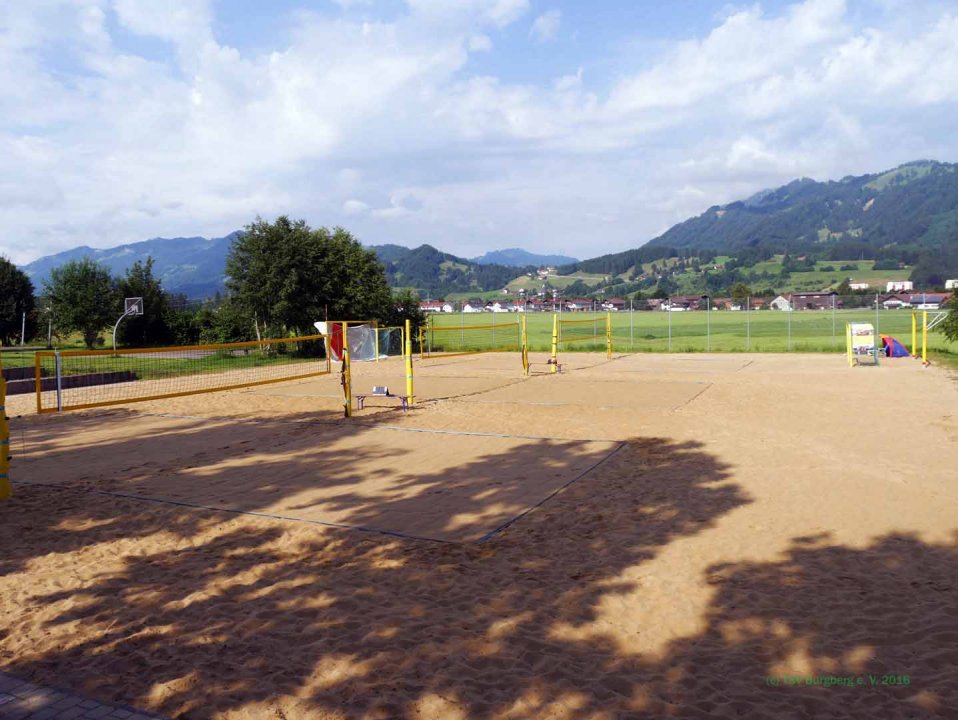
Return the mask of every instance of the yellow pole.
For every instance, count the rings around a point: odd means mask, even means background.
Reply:
[[[406,388],[407,402],[411,407],[414,403],[413,371],[412,352],[411,327],[410,319],[406,319],[405,324],[405,346],[404,350],[406,378]]]
[[[913,310],[911,312],[911,357],[918,357],[918,313]]]
[[[348,339],[348,325],[344,322],[342,325],[342,357],[341,378],[344,394],[344,416],[348,418],[352,415],[351,373],[350,368],[350,357]]]
[[[551,358],[550,373],[558,373],[557,355],[558,343],[558,332],[559,328],[558,319],[558,314],[554,313],[553,318],[553,325],[551,351]]]
[[[523,369],[525,377],[529,375],[528,343],[527,334],[527,319],[524,314],[521,318],[521,334],[522,356]]]
[[[922,312],[922,362],[927,365],[927,337],[928,315],[927,309]]]
[[[611,360],[612,356],[612,327],[611,312],[607,312],[606,325],[607,353],[607,359]]]
[[[852,350],[852,343],[851,324],[846,322],[846,351],[847,359],[849,366],[854,366],[854,362]]]
[[[11,483],[9,477],[9,452],[10,448],[9,441],[9,427],[5,411],[6,383],[4,379],[0,375],[0,500],[8,499],[12,493]]]

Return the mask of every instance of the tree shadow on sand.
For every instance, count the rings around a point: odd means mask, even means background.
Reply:
[[[58,677],[97,694],[145,704],[169,714],[201,718],[257,704],[300,716],[391,717],[454,712],[485,718],[511,709],[526,717],[574,692],[582,709],[600,710],[612,699],[601,680],[624,660],[617,651],[614,629],[600,640],[563,639],[552,633],[560,624],[572,632],[595,620],[602,599],[629,589],[620,572],[651,558],[673,539],[699,532],[717,517],[748,501],[726,478],[726,468],[695,444],[648,439],[629,442],[608,459],[608,448],[530,440],[501,454],[481,456],[439,476],[407,475],[398,484],[405,494],[380,501],[408,513],[437,487],[467,485],[457,523],[476,517],[477,531],[489,528],[484,508],[525,504],[522,469],[548,458],[551,467],[604,464],[485,545],[447,545],[333,531],[166,506],[149,507],[132,500],[86,494],[82,502],[44,504],[44,525],[26,528],[30,536],[12,544],[8,571],[23,567],[33,553],[94,550],[102,543],[117,544],[123,568],[42,597],[45,633],[55,635],[83,624],[92,629],[64,647],[37,648],[31,656],[8,660],[7,670],[40,678]],[[317,449],[265,468],[266,478],[285,471],[284,491],[294,497],[300,483],[311,482],[289,465],[335,465]],[[381,510],[366,498],[349,496],[349,478],[344,478],[335,499],[337,506],[354,506],[352,521],[366,523]],[[245,500],[252,507],[272,499],[252,493]],[[184,433],[221,433],[189,426]],[[158,533],[173,536],[164,543],[151,542]],[[203,445],[217,448],[219,436]],[[40,487],[23,493],[40,496]]]
[[[826,538],[799,538],[781,562],[728,564],[709,568],[707,578],[713,589],[701,632],[671,643],[656,657],[632,651],[605,608],[641,586],[640,568],[679,540],[697,535],[749,500],[729,478],[729,469],[697,443],[648,438],[629,441],[617,452],[536,441],[461,463],[454,475],[407,474],[397,493],[378,502],[406,514],[443,483],[465,486],[458,522],[488,527],[488,508],[522,504],[522,469],[547,452],[556,467],[602,462],[596,469],[483,545],[437,543],[380,536],[67,491],[83,501],[52,502],[41,488],[25,490],[21,513],[4,516],[9,552],[4,571],[18,572],[51,553],[119,553],[121,563],[50,589],[34,600],[42,625],[29,652],[3,658],[7,670],[190,719],[224,716],[328,718],[921,717],[942,713],[957,700],[944,681],[956,661],[955,548],[927,545],[912,537],[886,537],[861,550],[829,545]],[[249,487],[248,507],[266,507],[275,501],[275,485],[296,503],[315,477],[302,469],[346,460],[327,447],[291,454],[285,445],[283,458],[262,456],[268,488]],[[909,687],[871,689],[768,686],[765,677],[905,673],[913,678]],[[335,504],[359,525],[385,512],[367,497],[349,495],[354,476],[335,476]],[[210,434],[207,448],[237,437],[218,427],[190,427],[183,432]]]

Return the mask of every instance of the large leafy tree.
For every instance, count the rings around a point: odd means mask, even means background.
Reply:
[[[36,330],[36,319],[34,289],[31,281],[26,275],[5,257],[0,256],[0,341],[5,345],[11,345],[20,342],[24,316],[26,314],[26,335],[31,338]]]
[[[958,342],[958,293],[955,293],[945,306],[945,309],[949,310],[948,316],[939,324],[938,328],[950,342]]]
[[[404,327],[405,321],[410,320],[412,339],[418,338],[420,328],[426,324],[425,314],[420,306],[420,298],[413,290],[408,288],[396,291],[391,302],[388,316],[384,320],[389,326],[398,327]]]
[[[316,320],[376,319],[385,321],[389,316],[392,296],[383,268],[373,251],[366,250],[344,228],[312,229],[302,220],[292,221],[285,215],[270,223],[257,217],[233,243],[226,264],[227,285],[237,306],[247,312],[259,332],[275,336],[310,333]]]
[[[45,294],[51,305],[54,321],[60,330],[81,332],[87,348],[93,348],[101,331],[115,322],[122,310],[117,295],[115,282],[108,269],[88,258],[69,262],[53,270],[45,288]]]
[[[172,342],[172,332],[168,323],[169,307],[168,298],[161,286],[161,281],[153,275],[153,257],[148,257],[146,262],[137,261],[127,271],[126,275],[118,280],[118,293],[121,298],[136,297],[143,297],[143,315],[124,318],[118,329],[118,340],[124,344],[136,347],[165,344]]]

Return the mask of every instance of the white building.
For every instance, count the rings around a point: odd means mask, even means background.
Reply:
[[[780,295],[769,303],[769,308],[773,310],[788,311],[792,311],[792,305],[790,300],[784,296]]]
[[[867,290],[869,287],[869,283],[850,283],[848,287],[852,290]]]
[[[912,281],[891,281],[886,284],[886,292],[908,292],[913,290],[914,285]]]
[[[945,281],[945,286],[946,290],[958,289],[958,279],[950,279]]]

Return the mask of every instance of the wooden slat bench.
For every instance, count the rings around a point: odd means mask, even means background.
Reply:
[[[359,394],[355,395],[358,405],[358,409],[363,410],[366,397],[380,397],[395,398],[400,401],[403,412],[408,411],[409,403],[409,396],[405,395],[397,395],[391,394],[386,386],[374,386],[372,392],[365,394]]]

